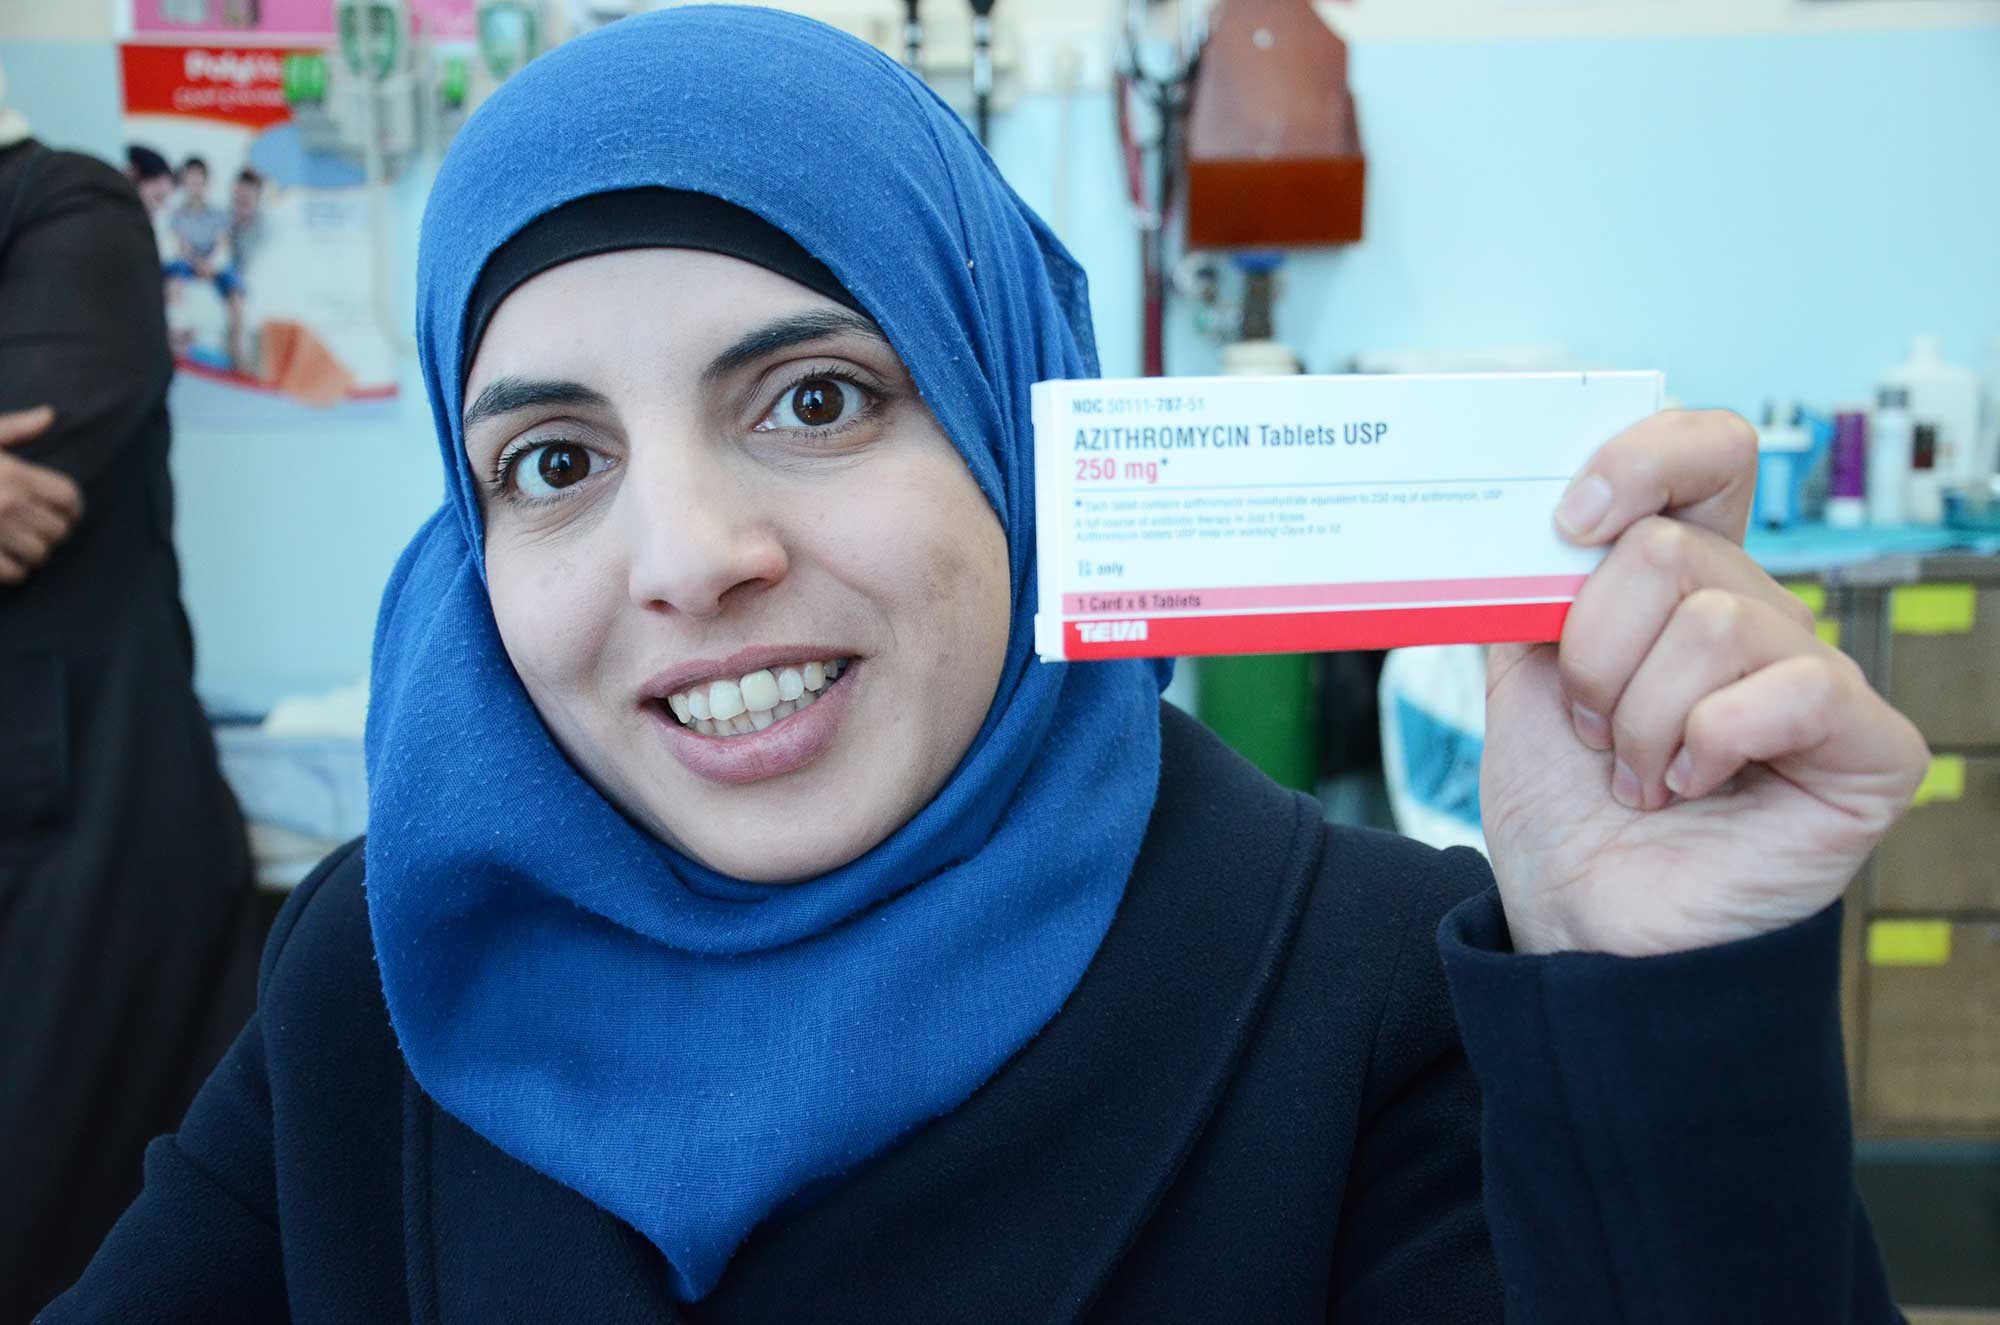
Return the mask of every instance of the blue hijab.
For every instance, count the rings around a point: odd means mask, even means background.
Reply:
[[[954,114],[887,57],[825,25],[770,9],[695,6],[623,20],[538,58],[474,115],[444,161],[424,219],[419,271],[419,347],[448,482],[444,506],[421,528],[392,575],[377,628],[367,749],[372,794],[366,891],[391,1023],[415,1079],[438,1104],[510,1155],[583,1194],[640,1230],[665,1256],[682,1299],[705,1297],[756,1224],[965,1101],[1061,1009],[1106,934],[1137,855],[1157,789],[1159,669],[1138,663],[1043,665],[1031,655],[1035,556],[1029,384],[1096,373],[1084,279],[1068,253],[1008,187]],[[817,256],[876,320],[1003,523],[1009,545],[1013,614],[1002,680],[982,728],[949,782],[916,816],[862,858],[803,884],[758,887],[721,877],[634,827],[560,753],[509,664],[487,601],[479,501],[460,433],[467,303],[489,255],[533,219],[579,197],[648,185],[710,194],[757,214]],[[837,176],[798,163],[841,162]]]

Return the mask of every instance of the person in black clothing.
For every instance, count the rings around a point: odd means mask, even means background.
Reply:
[[[1605,442],[1553,512],[1567,538],[1607,549],[1555,644],[1492,649],[1483,801],[1492,859],[1331,825],[1158,700],[1164,669],[1139,661],[1046,665],[1035,660],[1031,383],[1096,372],[1082,275],[948,109],[872,48],[794,14],[695,6],[622,22],[527,65],[458,136],[432,191],[419,264],[419,338],[448,480],[444,506],[416,535],[385,592],[370,696],[370,837],[336,852],[287,903],[261,965],[259,1011],[175,1133],[148,1150],[146,1188],[46,1323],[144,1320],[811,1321],[1884,1322],[1897,1316],[1854,1181],[1836,1005],[1838,895],[1919,783],[1925,746],[1740,548],[1754,480],[1754,436],[1731,414],[1663,413]]]
[[[139,1186],[145,1142],[174,1124],[251,1009],[251,872],[243,827],[193,690],[191,639],[179,599],[168,466],[167,353],[158,252],[134,187],[110,166],[21,137],[0,147],[0,411],[17,434],[0,454],[0,1192],[0,1320],[22,1320],[78,1274]]]

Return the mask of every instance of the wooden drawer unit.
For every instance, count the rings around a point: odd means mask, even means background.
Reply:
[[[1911,719],[1930,742],[1939,747],[2000,746],[2000,588],[1961,583],[1925,583],[1895,587],[1888,592],[1889,659],[1887,697]]]
[[[1870,919],[1867,923],[1865,962],[1860,1001],[1862,1052],[1860,1117],[1871,1129],[1918,1134],[2000,1134],[2000,923]]]
[[[1969,912],[2000,913],[2000,755],[1984,756],[1947,754],[1936,757],[1912,809],[1884,840],[1876,856],[1872,903],[1873,910],[1934,915]]]

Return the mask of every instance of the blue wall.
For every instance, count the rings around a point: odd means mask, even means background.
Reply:
[[[1287,268],[1278,329],[1320,371],[1359,351],[1559,344],[1585,366],[1660,367],[1679,398],[1752,412],[1774,393],[1826,403],[1860,398],[1916,332],[1939,331],[1952,357],[1987,368],[2000,315],[2000,30],[1664,39],[1369,43],[1354,50],[1352,73],[1371,167],[1366,243],[1347,251],[1298,257]],[[335,683],[363,672],[376,596],[398,548],[438,497],[439,473],[415,374],[395,425],[297,430],[278,437],[183,427],[177,440],[181,543],[205,691],[254,701],[289,688]],[[1054,204],[1057,127],[1070,116],[1066,237],[1090,273],[1106,373],[1137,371],[1138,276],[1105,97],[1032,99],[996,124],[995,155],[1028,202],[1046,211]],[[114,58],[101,43],[0,41],[12,98],[49,140],[111,154],[119,148]],[[1182,372],[1212,371],[1216,352],[1181,319],[1170,341],[1170,367]],[[412,180],[398,198],[408,266],[422,183]]]

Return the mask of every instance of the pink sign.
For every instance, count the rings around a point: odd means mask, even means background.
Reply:
[[[274,37],[310,37],[323,41],[333,35],[333,0],[134,0],[134,26],[136,33],[208,40],[262,40]]]
[[[335,35],[334,0],[133,0],[134,32],[142,36],[209,41],[311,42],[322,45]],[[475,36],[474,0],[402,0],[387,6],[407,14],[416,32],[432,39],[469,40]]]

